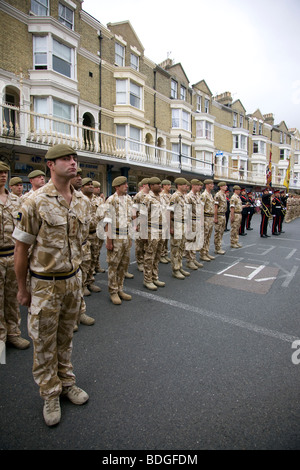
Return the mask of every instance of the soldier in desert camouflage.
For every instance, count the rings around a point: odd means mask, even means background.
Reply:
[[[80,405],[86,402],[89,397],[87,393],[75,385],[75,377],[71,360],[73,331],[80,310],[82,282],[80,267],[82,256],[82,246],[87,237],[90,219],[90,210],[87,200],[71,186],[70,181],[77,174],[77,160],[75,150],[68,145],[60,144],[49,149],[45,157],[51,174],[50,182],[38,190],[23,203],[19,217],[19,221],[13,235],[16,240],[15,259],[15,269],[18,282],[18,299],[20,304],[29,307],[28,330],[34,345],[33,375],[44,401],[43,413],[46,424],[50,426],[57,424],[61,419],[60,395],[66,396],[72,403]],[[26,282],[28,267],[31,275],[31,292],[28,291]]]

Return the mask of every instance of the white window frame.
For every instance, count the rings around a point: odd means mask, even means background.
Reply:
[[[236,112],[234,112],[233,115],[233,127],[237,127],[237,116],[238,116]]]
[[[127,124],[116,124],[116,135],[121,137],[125,137],[125,139],[117,139],[118,148],[125,150],[126,146],[126,142],[127,138],[129,141],[129,150],[133,152],[141,152],[142,136],[142,129],[138,128],[138,127]],[[136,138],[137,136],[138,134],[138,138]]]
[[[182,85],[181,84],[180,91],[180,99],[184,101],[186,100],[186,87],[185,87]]]
[[[171,79],[171,98],[176,99],[177,99],[178,88],[178,84],[176,80]]]
[[[125,47],[119,43],[117,42],[115,42],[115,65],[123,67],[125,66]]]
[[[201,113],[202,107],[202,97],[201,95],[197,95],[197,106],[196,104],[197,109],[196,110]]]
[[[58,40],[50,33],[45,36],[33,35],[33,66],[35,70],[52,70],[64,76],[69,78],[74,79],[75,73],[75,52],[74,48]],[[69,75],[62,72],[53,66],[54,58],[56,58],[64,62],[69,65],[70,74]],[[69,50],[70,55],[70,59],[68,60],[62,54],[60,55],[58,51],[54,52],[55,44],[56,43],[60,45]],[[46,59],[44,63],[37,63],[37,55],[44,55]],[[43,37],[44,41],[44,49],[40,48],[39,42]]]
[[[203,120],[198,120],[200,121],[196,121],[196,138],[200,138],[202,139],[204,138],[208,140],[213,141],[213,125],[211,122]]]
[[[205,98],[204,107],[204,112],[208,114],[209,114],[209,99]]]
[[[181,129],[188,131],[190,131],[190,114],[186,111],[183,109],[177,108],[173,108],[172,111],[172,128]]]
[[[61,3],[59,3],[59,21],[69,29],[72,30],[74,30],[74,10]],[[72,21],[71,21],[68,19],[66,13],[69,12],[72,14]],[[62,12],[60,11],[63,10]]]
[[[139,57],[135,54],[131,53],[130,59],[130,63],[131,67],[132,68],[137,71],[139,71]]]
[[[35,116],[35,127],[37,131],[50,131],[65,135],[72,136],[74,135],[74,128],[72,125],[75,119],[75,105],[56,99],[51,96],[46,97],[34,96],[34,111],[39,114],[44,114],[46,118]],[[69,115],[68,117],[61,115],[55,114],[55,108],[56,104],[57,106],[61,105],[65,106],[69,111]],[[54,117],[63,121],[68,121],[70,124],[63,122],[55,121],[47,119],[48,115],[50,117]]]
[[[42,0],[31,0],[31,12],[35,14],[37,16],[49,16],[49,0],[45,0],[45,1],[47,4],[47,6],[44,4]],[[40,14],[39,11],[40,8],[46,10],[46,14]]]
[[[137,109],[142,110],[143,104],[143,87],[133,81],[129,79],[116,79],[116,105],[129,105]],[[133,104],[135,102],[138,106]]]

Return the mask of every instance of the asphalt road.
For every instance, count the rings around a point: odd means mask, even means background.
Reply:
[[[285,233],[277,237],[260,238],[258,232],[260,216],[255,215],[253,223],[254,230],[239,239],[244,248],[230,249],[229,232],[224,235],[226,254],[215,259],[183,281],[172,278],[170,265],[160,265],[160,277],[167,285],[153,293],[144,288],[142,274],[137,271],[133,248],[130,269],[135,279],[126,280],[126,291],[134,296],[132,300],[116,307],[110,302],[107,290],[107,274],[97,274],[96,282],[103,290],[86,298],[88,312],[97,322],[89,327],[81,325],[74,337],[73,363],[78,385],[89,393],[90,399],[84,406],[76,406],[62,399],[62,419],[58,426],[48,429],[42,417],[42,401],[32,377],[32,347],[22,352],[7,346],[5,364],[0,365],[0,450],[61,449],[114,451],[139,450],[195,451],[205,449],[300,449],[300,345],[296,342],[300,336],[299,314],[300,246],[300,218],[284,226]],[[26,310],[22,308],[22,333],[26,338]],[[106,267],[104,248],[101,254],[102,265]]]

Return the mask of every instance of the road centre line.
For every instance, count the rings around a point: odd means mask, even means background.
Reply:
[[[171,306],[175,308],[198,314],[205,317],[220,321],[224,323],[238,327],[261,335],[270,337],[281,340],[290,343],[300,339],[298,337],[267,328],[241,320],[224,316],[204,309],[180,302],[167,298],[161,297],[158,295],[131,288],[125,289],[132,294],[140,296],[145,298],[151,300]],[[106,284],[108,283],[105,281],[100,281],[97,283]]]

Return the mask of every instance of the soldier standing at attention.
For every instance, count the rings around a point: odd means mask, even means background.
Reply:
[[[196,179],[192,179],[190,183],[191,185],[191,189],[185,198],[186,203],[189,211],[190,211],[190,216],[188,222],[191,233],[189,237],[189,231],[186,232],[186,250],[187,266],[189,269],[196,270],[200,268],[204,265],[196,260],[196,251],[199,251],[201,248],[201,243],[199,246],[199,241],[201,241],[200,233],[196,233],[199,228],[200,222],[201,224],[199,207],[203,205],[200,198],[200,191],[204,183]]]
[[[241,223],[239,231],[239,235],[244,236],[248,235],[245,232],[246,221],[247,217],[249,208],[247,207],[249,206],[248,201],[246,194],[246,189],[242,187],[240,196],[242,203],[243,208],[242,211],[242,216]]]
[[[170,238],[171,255],[172,275],[177,279],[184,279],[191,274],[182,268],[182,260],[185,247],[184,217],[185,205],[185,196],[187,188],[189,184],[185,178],[177,178],[175,181],[176,189],[175,193],[173,193],[170,199],[170,203],[168,209],[170,212],[170,228],[171,240]]]
[[[46,176],[44,172],[40,170],[35,170],[28,174],[29,181],[32,186],[32,187],[30,191],[21,196],[22,203],[32,194],[38,189],[44,186],[45,184],[45,176]]]
[[[161,184],[162,188],[160,195],[162,206],[164,211],[166,212],[169,205],[170,200],[171,196],[170,192],[171,186],[171,181],[169,180],[163,180]],[[168,244],[170,236],[169,228],[167,234],[166,229],[167,228],[163,227],[163,232],[162,236],[163,240],[163,247],[162,249],[160,262],[164,264],[168,264],[171,260],[168,255]]]
[[[226,194],[227,206],[226,213],[226,217],[225,232],[229,231],[228,226],[227,228],[230,215],[230,193],[228,189],[227,189],[225,193]]]
[[[232,248],[240,248],[243,246],[239,244],[239,232],[242,216],[242,208],[243,210],[242,202],[240,196],[241,187],[236,184],[233,188],[234,192],[230,200],[230,214],[231,228],[230,239]]]
[[[261,209],[261,217],[260,232],[260,236],[263,238],[269,237],[269,235],[267,235],[268,222],[272,217],[270,210],[271,212],[271,200],[268,188],[263,189],[263,191]]]
[[[97,245],[95,248],[95,258],[96,262],[95,271],[97,273],[105,273],[105,269],[101,268],[100,261],[100,254],[103,243],[104,240],[98,238]],[[100,197],[101,191],[101,186],[99,182],[97,181],[93,181],[94,191],[94,197],[97,199],[98,207],[105,202],[101,196]]]
[[[9,343],[19,349],[27,349],[30,345],[28,340],[22,338],[20,328],[21,319],[17,295],[18,287],[14,267],[14,248],[15,242],[12,235],[17,222],[17,218],[20,205],[20,199],[15,195],[8,192],[5,187],[7,180],[10,167],[5,163],[0,161],[0,341]]]
[[[132,209],[130,201],[127,195],[128,187],[127,178],[123,176],[119,176],[113,180],[112,185],[115,189],[115,193],[107,199],[105,212],[103,220],[107,237],[106,238],[107,257],[108,269],[108,287],[111,300],[113,304],[118,305],[122,303],[122,300],[131,300],[132,296],[124,292],[124,284],[125,274],[127,271],[130,259],[131,237]]]
[[[136,228],[136,229],[139,234],[135,240],[135,252],[138,270],[142,272],[143,270],[144,256],[145,246],[144,248],[145,241],[147,237],[147,227],[143,227],[140,223]],[[148,182],[149,178],[144,178],[140,183],[140,191],[134,196],[132,208],[135,210],[135,214],[133,218],[135,219],[139,217],[140,204],[142,204],[145,197],[149,192],[149,186]]]
[[[280,197],[280,191],[275,189],[274,192],[274,196],[272,202],[272,211],[271,211],[273,216],[272,231],[272,235],[274,235],[278,236],[280,233],[280,228],[281,224],[280,223],[282,207]]]
[[[224,255],[225,253],[221,246],[222,244],[222,240],[226,224],[226,219],[227,201],[226,194],[227,186],[225,182],[218,183],[219,190],[214,197],[215,205],[214,221],[215,225],[215,233],[214,237],[215,251],[216,254]]]
[[[61,419],[60,395],[66,396],[72,403],[80,405],[86,402],[89,397],[87,393],[75,385],[75,377],[71,361],[73,330],[78,317],[81,301],[81,272],[79,268],[81,263],[83,242],[87,238],[90,219],[90,209],[87,200],[71,186],[70,181],[77,174],[77,158],[76,151],[68,145],[58,144],[49,149],[45,156],[52,180],[24,202],[20,211],[18,225],[15,229],[13,235],[16,240],[15,259],[15,268],[18,284],[18,299],[20,304],[29,307],[28,330],[33,342],[34,349],[33,368],[33,376],[40,389],[40,394],[44,400],[43,414],[46,424],[50,426],[57,424]],[[31,292],[28,291],[26,281],[29,266],[31,277]]]
[[[99,203],[94,195],[94,188],[93,183],[91,178],[83,178],[82,181],[81,192],[89,199],[90,205],[91,221],[90,223],[88,240],[90,247],[90,260],[83,261],[82,266],[83,273],[84,279],[84,295],[90,295],[90,291],[91,292],[99,293],[102,289],[98,286],[94,285],[94,275],[95,267],[97,263],[97,257],[98,253],[97,249],[98,243],[98,238],[96,234],[96,228],[98,224],[99,220],[96,219],[96,213]]]
[[[209,254],[210,241],[213,229],[214,221],[214,199],[211,193],[214,187],[214,183],[213,180],[208,179],[204,181],[205,189],[201,196],[201,200],[204,205],[204,243],[202,248],[200,251],[200,259],[206,261],[210,262],[212,260],[216,258]]]
[[[248,200],[250,204],[250,205],[248,208],[248,212],[246,222],[246,229],[250,231],[254,230],[251,227],[251,222],[253,215],[255,211],[255,202],[251,191],[250,190],[247,194]]]
[[[12,193],[19,197],[23,196],[22,195],[23,189],[23,180],[19,177],[13,177],[15,178],[11,178],[9,182],[9,187]]]
[[[148,231],[148,237],[145,243],[144,268],[144,286],[151,290],[157,290],[157,287],[165,287],[165,282],[159,280],[159,263],[161,256],[161,251],[163,246],[162,233],[163,216],[162,211],[162,206],[160,197],[161,189],[161,183],[160,179],[156,177],[149,178],[149,184],[150,190],[141,206],[141,215],[147,219]]]

